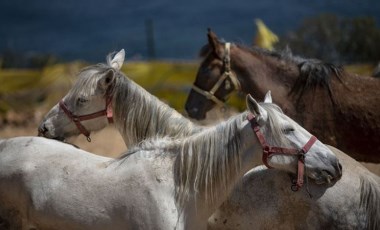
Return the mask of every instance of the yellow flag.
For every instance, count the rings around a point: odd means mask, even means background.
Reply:
[[[255,22],[257,28],[257,32],[256,36],[254,40],[254,44],[258,46],[269,50],[273,50],[273,45],[279,41],[279,40],[278,36],[271,31],[269,29],[263,22],[262,20],[258,19],[256,19]]]

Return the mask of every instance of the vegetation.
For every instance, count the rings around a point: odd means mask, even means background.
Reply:
[[[46,112],[66,94],[75,80],[76,73],[89,63],[75,62],[57,65],[57,60],[53,55],[30,54],[20,54],[7,50],[0,56],[0,124],[9,122],[9,113],[16,114],[27,114],[20,119],[28,119],[34,116],[35,111]],[[280,38],[280,42],[277,48],[283,48],[288,44],[295,54],[302,55],[306,57],[314,57],[326,61],[338,63],[369,63],[348,66],[346,70],[360,74],[370,75],[375,65],[380,59],[380,29],[376,26],[375,19],[368,17],[363,17],[351,19],[343,19],[333,15],[326,14],[306,20],[299,29]],[[174,62],[153,61],[149,62],[127,62],[121,70],[128,76],[150,92],[158,97],[180,112],[184,112],[184,105],[196,74],[198,63],[192,62]],[[235,94],[229,100],[228,105],[241,110],[245,109],[243,97]]]
[[[343,18],[330,14],[324,14],[305,20],[297,30],[286,35],[280,38],[280,42],[277,47],[281,47],[290,46],[294,53],[307,57],[314,57],[326,61],[338,63],[377,63],[380,59],[380,28],[377,27],[375,19],[371,17]]]
[[[41,69],[48,65],[52,65],[53,64],[58,63],[58,59],[54,56],[50,54],[44,54],[29,52],[23,53],[19,53],[14,51],[10,49],[6,49],[1,53],[0,58],[0,69],[3,68],[5,69],[10,68],[26,68]]]
[[[63,97],[71,87],[75,79],[76,74],[80,69],[90,64],[79,62],[73,62],[65,64],[57,64],[38,70],[12,69],[6,69],[0,70],[0,120],[3,119],[2,123],[11,123],[8,119],[7,113],[28,114],[20,119],[30,119],[37,110],[44,113],[47,111]],[[180,112],[184,113],[184,106],[196,74],[198,63],[192,62],[167,62],[156,61],[152,62],[134,62],[126,63],[121,70],[130,78],[154,95],[155,95]],[[236,94],[230,98],[228,104],[236,108],[245,109],[244,100]]]

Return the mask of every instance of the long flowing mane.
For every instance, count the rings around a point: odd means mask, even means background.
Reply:
[[[259,48],[260,47],[248,47],[237,45],[241,49],[247,50],[256,56],[263,56],[272,57],[277,59],[297,66],[299,70],[299,76],[293,85],[289,93],[290,96],[295,96],[298,103],[304,94],[306,92],[321,88],[327,90],[329,96],[332,103],[335,104],[334,95],[330,84],[333,77],[342,82],[341,78],[344,72],[342,66],[337,66],[333,64],[324,62],[320,60],[316,59],[309,59],[298,56],[293,55],[289,47],[283,50],[279,51],[271,51]]]
[[[360,189],[361,187],[360,196],[360,204],[361,208],[365,210],[366,216],[366,225],[365,229],[379,229],[380,225],[380,194],[379,183],[375,183],[377,182],[369,177],[365,177],[361,176],[360,179]]]
[[[240,153],[242,144],[239,129],[243,120],[245,119],[247,113],[242,113],[216,126],[207,128],[191,136],[180,139],[171,139],[167,138],[161,139],[156,138],[144,141],[138,146],[129,150],[129,151],[119,158],[119,160],[126,159],[127,157],[140,151],[152,151],[160,154],[163,152],[167,153],[175,157],[173,168],[173,172],[176,190],[175,191],[175,197],[178,204],[182,209],[193,194],[200,196],[207,202],[213,203],[217,196],[226,191],[228,185],[231,178],[237,175],[240,169],[241,165]],[[278,112],[282,112],[278,106],[268,103],[260,103],[261,106],[265,108],[268,114],[269,123],[269,127],[272,131],[272,138],[268,140],[281,146],[288,142],[281,128],[278,118]]]
[[[213,127],[206,128],[199,132],[191,136],[175,139],[167,137],[161,138],[154,138],[145,140],[138,145],[131,148],[117,159],[112,162],[121,164],[132,155],[142,151],[150,153],[149,156],[155,155],[160,156],[169,156],[174,157],[173,172],[175,187],[175,197],[178,207],[183,210],[187,202],[193,194],[200,196],[207,202],[212,203],[220,193],[225,191],[232,177],[237,175],[241,167],[240,150],[241,152],[241,136],[238,130],[245,116],[243,113],[229,119]]]
[[[244,113],[232,118],[225,122],[194,135],[184,140],[177,148],[178,154],[175,162],[174,171],[176,190],[176,201],[182,206],[189,197],[192,191],[204,196],[206,202],[213,202],[218,195],[226,190],[227,183],[230,177],[235,175],[240,169],[241,160],[238,153],[239,153],[241,146],[238,128],[242,121],[246,117],[246,113]],[[259,103],[267,111],[268,117],[268,125],[267,129],[271,130],[271,137],[267,139],[271,143],[280,146],[288,145],[288,139],[285,138],[284,132],[281,127],[278,114],[283,112],[277,105],[270,103]]]
[[[128,143],[138,143],[148,137],[163,136],[180,137],[187,136],[198,131],[200,128],[195,125],[176,111],[150,94],[141,87],[120,73],[120,76],[114,92],[115,97],[114,101],[118,106],[115,107],[115,117],[122,126],[122,132],[129,137]]]
[[[180,207],[183,207],[186,202],[190,197],[194,193],[203,197],[205,201],[212,203],[219,194],[226,190],[229,180],[239,172],[241,163],[240,155],[241,141],[240,133],[237,131],[243,119],[243,115],[238,115],[214,127],[210,128],[183,140],[175,149],[178,153],[174,165],[174,177],[176,188],[176,200]]]

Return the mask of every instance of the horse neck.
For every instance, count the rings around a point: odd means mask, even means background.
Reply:
[[[145,139],[153,137],[160,137],[167,136],[175,138],[187,136],[199,131],[200,128],[182,115],[149,93],[131,80],[123,76],[119,77],[114,92],[113,101],[113,105],[115,124],[122,136],[127,146],[138,143]]]
[[[181,141],[176,150],[180,153],[176,155],[174,166],[174,176],[176,191],[176,200],[178,205],[185,215],[191,215],[187,212],[193,212],[195,207],[198,216],[201,212],[208,218],[215,209],[221,205],[239,180],[244,174],[256,165],[261,164],[261,156],[262,148],[245,118],[247,114],[240,114],[225,122],[201,132]]]
[[[254,97],[259,99],[264,97],[268,90],[272,90],[273,97],[278,99],[285,98],[290,90],[290,88],[296,80],[299,74],[298,68],[294,63],[284,60],[280,60],[279,58],[272,55],[268,52],[259,50],[250,50],[246,48],[238,46],[232,46],[234,47],[231,51],[232,70],[236,73],[241,83],[243,92],[253,94]],[[277,105],[281,102],[277,100]]]

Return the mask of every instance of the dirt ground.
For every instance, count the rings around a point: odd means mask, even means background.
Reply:
[[[87,151],[92,152],[96,154],[111,157],[116,157],[128,149],[124,143],[122,138],[117,130],[112,126],[110,126],[102,130],[91,135],[92,142],[87,142],[86,138],[82,135],[68,140],[69,142],[74,144]],[[7,127],[0,129],[0,138],[6,138],[20,136],[37,136],[37,125],[30,125],[26,127]],[[371,171],[380,176],[380,164],[361,163]]]

